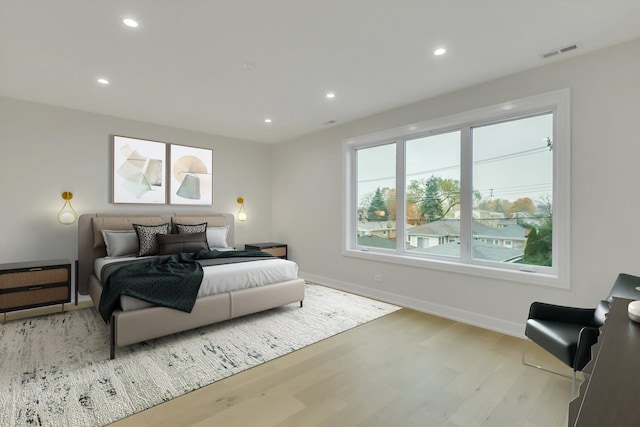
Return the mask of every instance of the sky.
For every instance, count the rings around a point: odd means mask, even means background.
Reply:
[[[551,113],[542,115],[477,127],[472,130],[472,153],[474,165],[473,182],[474,189],[481,192],[483,199],[498,198],[514,201],[522,197],[529,197],[535,202],[551,196],[553,171],[552,151],[547,147],[547,138],[553,138],[553,117]],[[460,179],[460,131],[407,140],[406,153],[407,184],[414,179],[427,179],[433,175],[445,178]],[[381,146],[358,150],[358,198],[384,187],[395,188],[395,144],[389,144]]]

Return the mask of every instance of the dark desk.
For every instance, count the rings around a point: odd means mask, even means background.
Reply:
[[[630,320],[627,313],[627,305],[633,300],[614,298],[609,313],[598,342],[592,349],[592,361],[585,367],[586,379],[580,388],[580,394],[569,404],[569,426],[594,427],[610,426],[614,427],[640,426],[640,325]]]

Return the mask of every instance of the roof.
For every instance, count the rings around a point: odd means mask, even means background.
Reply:
[[[396,228],[396,220],[385,220],[383,221],[358,221],[357,227],[359,231],[374,231],[395,230]]]
[[[421,225],[409,228],[406,232],[410,235],[439,236],[460,236],[460,221],[457,219],[442,219],[440,220],[434,221]]]
[[[408,234],[414,236],[460,236],[460,220],[456,219],[442,219],[418,226],[412,227],[408,229]],[[474,221],[473,228],[474,237],[482,237],[498,239],[521,240],[526,240],[526,231],[524,227],[516,224],[511,225],[501,228],[496,228],[490,227],[480,222]]]
[[[519,225],[515,224],[500,228],[494,228],[483,225],[480,227],[477,226],[482,224],[477,224],[474,228],[474,237],[485,237],[505,239],[518,240],[526,240],[526,229]]]
[[[512,262],[519,261],[524,255],[523,251],[490,244],[477,241],[473,241],[473,252],[474,257],[481,260],[503,262]],[[456,242],[452,242],[439,245],[426,248],[411,248],[412,252],[422,253],[431,255],[452,256],[459,257],[460,253],[460,244]]]
[[[357,243],[359,246],[374,247],[378,248],[395,249],[396,247],[396,239],[389,239],[377,236],[369,235],[367,236],[357,236]]]

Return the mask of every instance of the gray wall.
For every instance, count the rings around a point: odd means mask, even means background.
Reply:
[[[60,195],[64,191],[74,192],[72,204],[78,213],[105,212],[228,212],[236,214],[239,207],[236,202],[237,196],[243,196],[248,214],[247,222],[236,222],[236,243],[240,246],[251,241],[271,240],[271,146],[163,126],[0,97],[0,244],[0,263],[62,258],[77,259],[77,225],[63,226],[56,221],[56,215],[64,202]],[[213,206],[203,207],[111,204],[111,138],[113,134],[213,149],[214,197]]]
[[[289,243],[290,257],[299,264],[302,276],[423,310],[513,334],[521,334],[531,300],[590,306],[606,294],[618,271],[640,275],[637,259],[640,230],[636,225],[640,204],[636,189],[640,176],[640,39],[607,49],[569,59],[466,89],[272,146],[0,97],[0,262],[77,257],[77,227],[58,225],[55,217],[63,202],[59,194],[65,190],[74,192],[73,205],[79,213],[127,211],[204,211],[237,212],[236,196],[245,196],[249,219],[246,223],[236,223],[236,243],[274,239]],[[567,87],[572,89],[572,150],[571,289],[563,290],[421,268],[349,258],[342,255],[343,188],[341,143],[344,139]],[[214,149],[214,203],[212,208],[198,208],[121,205],[110,204],[110,138],[114,134]],[[374,282],[374,274],[382,274],[384,282]]]
[[[273,202],[274,237],[289,243],[292,257],[297,261],[304,276],[350,290],[516,335],[521,335],[530,303],[535,300],[592,307],[606,295],[617,274],[623,272],[640,275],[639,251],[640,229],[637,225],[640,203],[637,190],[640,174],[640,38],[608,49],[566,60],[411,105],[321,132],[278,144],[274,149]],[[571,290],[563,290],[423,268],[344,257],[341,252],[344,246],[342,233],[343,213],[342,140],[349,138],[449,115],[567,87],[571,89],[572,118],[571,233]],[[374,282],[374,274],[381,274],[383,282]]]

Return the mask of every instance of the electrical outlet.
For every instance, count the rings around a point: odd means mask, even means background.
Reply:
[[[378,282],[382,282],[382,280],[383,280],[381,275],[380,274],[376,274],[375,276],[374,274],[374,280]]]

